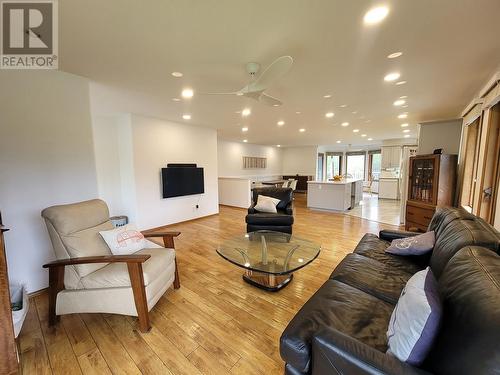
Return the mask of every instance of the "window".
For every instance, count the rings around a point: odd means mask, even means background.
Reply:
[[[347,164],[346,168],[347,172],[346,174],[354,178],[359,179],[364,179],[365,173],[365,152],[357,153],[347,153]]]
[[[333,178],[333,177],[337,175],[341,175],[342,171],[341,169],[342,163],[342,158],[343,154],[339,153],[327,152],[326,155],[326,179],[329,180]]]
[[[324,158],[324,154],[322,153],[318,153],[317,162],[317,180],[322,182],[323,178]]]
[[[369,151],[369,165],[368,170],[370,171],[368,177],[368,181],[375,180],[379,180],[381,169],[381,152],[382,151],[379,150],[375,151]]]

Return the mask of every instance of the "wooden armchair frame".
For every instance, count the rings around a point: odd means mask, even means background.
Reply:
[[[95,263],[126,263],[129,275],[139,322],[139,329],[143,332],[149,331],[151,327],[149,317],[143,274],[142,264],[152,256],[145,254],[133,255],[122,255],[102,256],[82,257],[58,260],[43,265],[43,268],[49,268],[49,312],[48,310],[49,325],[54,325],[60,320],[56,313],[56,303],[58,293],[65,289],[64,284],[64,280],[65,266],[71,265]],[[157,232],[149,233],[143,232],[144,237],[148,238],[163,237],[164,248],[175,248],[174,241],[174,237],[180,236],[180,232]],[[180,288],[180,282],[177,263],[177,258],[175,258],[175,277],[173,285],[175,289]]]

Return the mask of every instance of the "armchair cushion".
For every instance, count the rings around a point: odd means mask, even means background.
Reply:
[[[112,223],[108,220],[108,221],[93,227],[68,234],[60,234],[61,239],[68,253],[70,258],[97,256],[108,256],[112,254],[106,243],[98,232],[113,229]],[[107,265],[104,263],[95,263],[93,264],[83,264],[74,266],[79,276],[83,277]]]
[[[250,215],[246,215],[246,224],[261,225],[286,226],[293,224],[294,218],[292,215],[290,215],[278,212],[279,213],[257,213]]]
[[[78,289],[92,289],[118,287],[130,287],[131,283],[126,263],[109,263],[108,265],[82,278]],[[157,248],[147,248],[134,253],[137,254],[147,254],[152,256],[147,261],[142,264],[143,270],[144,284],[146,287],[153,282],[175,262],[175,252],[173,249]]]

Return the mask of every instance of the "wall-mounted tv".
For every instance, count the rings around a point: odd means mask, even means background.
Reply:
[[[169,164],[166,168],[162,168],[162,182],[163,198],[168,198],[175,197],[198,194],[204,194],[204,172],[203,168],[197,167],[196,164]]]

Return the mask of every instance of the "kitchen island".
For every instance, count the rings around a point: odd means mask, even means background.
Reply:
[[[363,184],[363,179],[346,179],[341,181],[308,181],[307,200],[307,207],[311,208],[338,211],[345,211],[358,205],[362,198]]]

